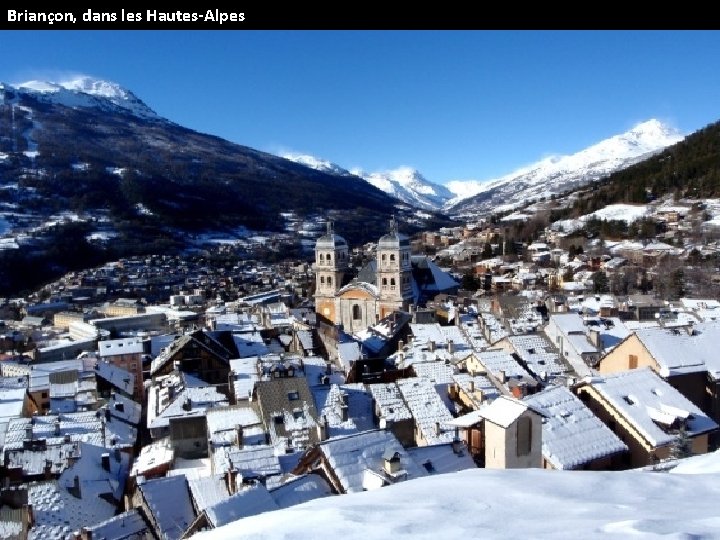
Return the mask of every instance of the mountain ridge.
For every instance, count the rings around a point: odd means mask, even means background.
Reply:
[[[472,212],[476,213],[511,210],[533,198],[547,197],[581,187],[648,158],[685,138],[679,131],[654,118],[640,123],[624,133],[610,137],[573,154],[558,156],[549,156],[497,179],[484,182],[466,181],[460,183],[451,181],[448,186],[451,191],[462,194],[448,202],[442,210],[452,213]]]

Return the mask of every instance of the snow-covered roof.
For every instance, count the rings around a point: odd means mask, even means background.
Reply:
[[[412,414],[404,401],[401,393],[396,383],[378,383],[376,384],[368,384],[367,387],[375,402],[380,418],[392,422],[412,419]]]
[[[123,395],[118,393],[112,393],[107,403],[107,410],[109,410],[112,417],[136,426],[140,423],[142,411],[142,405]]]
[[[257,359],[252,357],[236,359],[230,360],[231,378],[234,394],[236,400],[248,400],[251,396],[256,383],[260,378],[257,366]]]
[[[174,460],[174,453],[169,437],[153,442],[142,447],[139,455],[135,457],[130,474],[132,476],[142,476],[155,469],[162,468],[169,468],[172,464]]]
[[[383,430],[372,430],[353,435],[331,439],[318,444],[319,449],[324,453],[343,489],[347,493],[363,491],[363,481],[366,470],[381,472],[383,468],[384,456],[386,452],[396,452],[400,457],[401,468],[407,472],[407,479],[417,478],[426,475],[425,470],[419,467],[391,432]]]
[[[520,381],[532,382],[534,379],[514,358],[510,353],[503,351],[484,351],[486,352],[474,353],[474,356],[477,360],[489,373],[499,379],[502,371],[505,375],[508,380],[514,379]]]
[[[251,444],[245,435],[245,428],[253,426],[262,428],[262,422],[255,409],[249,406],[240,404],[240,405],[213,408],[206,411],[206,418],[208,439],[213,447],[220,446],[231,445],[235,443],[237,439],[237,432],[238,426],[243,427],[243,438],[244,444]]]
[[[152,534],[147,523],[138,510],[134,508],[95,524],[83,527],[92,535],[92,538],[103,539],[138,539],[148,537]]]
[[[446,428],[448,422],[453,418],[448,408],[438,394],[432,382],[416,377],[412,377],[405,379],[398,379],[397,385],[415,421],[417,429],[420,433],[426,444],[436,444],[449,442],[453,440],[454,432]]]
[[[175,394],[173,398],[166,397],[162,392],[167,392],[167,388],[155,385],[150,388],[148,404],[148,428],[153,429],[169,427],[171,417],[175,418],[205,416],[207,409],[228,405],[227,398],[213,386],[197,387],[187,387]]]
[[[481,402],[478,398],[480,397],[480,393],[482,393],[482,401],[491,401],[500,395],[500,391],[497,389],[489,378],[483,375],[472,375],[463,372],[453,375],[453,381],[464,391],[466,395],[471,396],[476,401],[476,405],[479,406]]]
[[[334,371],[333,365],[320,356],[307,356],[302,359],[302,369],[308,382],[308,385],[312,387],[322,383],[322,378],[327,376],[330,384],[343,384],[345,380],[344,374]]]
[[[600,377],[594,377],[588,382],[615,410],[629,421],[653,448],[670,444],[677,439],[678,435],[669,431],[669,425],[678,420],[687,419],[687,431],[690,436],[708,432],[718,428],[718,424],[711,419],[695,405],[648,367],[644,367]]]
[[[129,455],[121,452],[110,452],[110,470],[105,470],[102,466],[102,455],[109,450],[93,445],[81,444],[80,456],[70,468],[66,469],[57,481],[44,483],[30,484],[28,488],[28,501],[32,506],[35,525],[31,530],[30,538],[66,538],[75,530],[105,521],[115,515],[121,501],[129,465]]]
[[[351,367],[353,362],[359,360],[362,356],[360,345],[357,341],[346,341],[337,344],[337,350],[338,360],[343,368],[348,372]]]
[[[543,413],[542,436],[543,457],[556,469],[575,469],[596,459],[628,450],[627,446],[577,397],[565,386],[555,386],[524,398],[524,402]]]
[[[139,484],[138,488],[142,494],[152,515],[152,519],[157,525],[158,533],[164,538],[180,538],[194,520],[196,516],[192,504],[187,481],[185,475],[178,475],[148,480]]]
[[[13,418],[18,417],[22,415],[24,401],[26,393],[26,388],[0,388],[0,423],[6,422]]]
[[[56,415],[43,415],[30,418],[16,418],[9,421],[5,439],[5,450],[16,449],[22,449],[29,428],[32,432],[33,439],[45,439],[47,447],[60,445],[69,442],[83,442],[100,446],[110,447],[117,446],[123,447],[134,446],[137,436],[137,430],[127,423],[117,420],[108,419],[103,410],[87,412],[79,412]]]
[[[252,477],[257,476],[264,477],[268,477],[282,474],[282,468],[274,447],[265,445],[254,445],[245,447],[241,449],[231,449],[228,453],[228,459],[230,468],[238,471],[245,477]]]
[[[238,353],[238,358],[244,358],[261,356],[269,353],[269,350],[262,337],[259,332],[252,332],[254,333],[232,334],[233,340]],[[231,366],[233,361],[231,360]]]
[[[322,476],[315,474],[306,474],[294,478],[271,490],[270,494],[279,508],[286,508],[300,504],[318,498],[327,497],[333,495],[332,489]]]
[[[223,475],[213,475],[192,479],[188,479],[188,485],[193,500],[198,513],[227,499],[230,495]]]
[[[504,428],[508,427],[524,413],[529,407],[529,405],[513,398],[503,395],[491,402],[482,405],[478,412],[481,417]]]
[[[465,444],[458,441],[451,443],[437,444],[428,446],[416,447],[408,449],[410,456],[416,463],[424,468],[431,474],[439,474],[454,473],[462,470],[476,468],[477,466],[472,457]]]
[[[327,386],[316,386],[312,389],[321,421],[326,419],[328,430],[327,436],[332,437],[350,434],[368,430],[374,428],[372,396],[368,393],[363,383],[338,385],[334,384]],[[342,420],[343,394],[347,396],[347,420]]]
[[[95,365],[95,376],[107,381],[113,386],[130,395],[133,393],[135,382],[135,375],[128,371],[107,361],[98,361]]]
[[[635,334],[658,364],[660,374],[664,377],[687,373],[706,371],[720,373],[720,361],[717,360],[720,341],[720,325],[712,324],[707,324],[698,327],[697,334],[693,335],[683,331],[675,331],[664,328],[650,328],[637,330]]]
[[[218,527],[243,518],[261,513],[279,509],[279,507],[275,502],[264,485],[260,484],[256,484],[239,491],[226,499],[211,506],[205,509],[206,515],[210,524],[214,527]]]
[[[563,334],[568,335],[575,333],[585,334],[586,330],[581,314],[576,313],[554,313],[550,315],[550,322],[557,326],[557,327]]]
[[[566,366],[561,362],[560,358],[553,345],[543,336],[538,334],[509,336],[508,340],[511,344],[523,362],[527,365],[528,369],[538,376],[547,376],[552,377],[559,376],[567,372]]]

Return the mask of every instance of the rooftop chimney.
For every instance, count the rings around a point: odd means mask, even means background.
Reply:
[[[454,343],[453,340],[448,340],[447,348],[448,352],[448,353],[453,354],[455,351]]]
[[[435,422],[435,434],[438,438],[441,435],[442,431],[441,432],[440,422]]]
[[[434,352],[436,346],[435,341],[431,340],[430,339],[428,345],[430,353],[431,352]]]

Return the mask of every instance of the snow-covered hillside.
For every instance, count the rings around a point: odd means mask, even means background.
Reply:
[[[95,107],[105,109],[116,107],[139,117],[149,119],[159,116],[131,92],[114,83],[86,76],[79,76],[56,82],[50,82],[33,80],[14,85],[0,84],[0,92],[14,92],[30,94],[43,100],[72,107]]]
[[[458,538],[507,539],[511,538],[604,540],[626,538],[658,539],[677,538],[720,538],[720,518],[716,504],[720,497],[720,453],[716,453],[685,459],[672,473],[638,470],[608,472],[525,469],[504,470],[472,469],[408,481],[371,491],[318,499],[285,509],[253,516],[191,537],[195,540],[279,539],[310,540],[339,537],[345,540],[433,540],[439,538]]]
[[[609,138],[572,155],[550,156],[498,179],[485,182],[479,181],[451,181],[446,185],[456,196],[445,205],[445,209],[453,213],[500,211],[511,210],[531,200],[546,197],[585,185],[649,157],[659,151],[682,140],[684,136],[675,129],[653,118],[637,125],[629,131]]]
[[[347,170],[329,161],[317,158],[308,154],[294,153],[284,153],[279,156],[292,161],[301,164],[316,170],[341,175],[350,175],[351,173]]]

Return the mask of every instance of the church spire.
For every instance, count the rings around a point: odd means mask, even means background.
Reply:
[[[397,222],[396,222],[394,214],[393,214],[390,220],[389,225],[389,230],[390,234],[396,235],[398,233]]]

